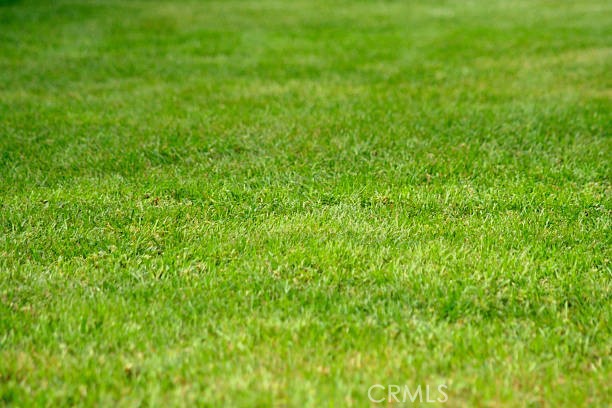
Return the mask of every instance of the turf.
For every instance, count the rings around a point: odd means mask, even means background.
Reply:
[[[448,402],[405,406],[498,407],[599,407],[611,402],[611,235],[612,3],[604,0],[340,1],[5,1],[0,2],[0,406],[385,406],[367,399],[370,385],[448,386]]]

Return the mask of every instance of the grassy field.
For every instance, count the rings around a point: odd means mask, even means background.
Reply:
[[[387,406],[369,399],[370,386],[380,384],[370,395],[394,406],[447,407],[604,407],[611,402],[611,252],[612,3],[604,0],[340,1],[17,1],[0,1],[0,406],[235,406],[354,407]],[[447,387],[448,402],[398,404],[387,392],[394,387]]]

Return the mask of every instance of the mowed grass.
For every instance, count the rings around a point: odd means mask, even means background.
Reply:
[[[0,405],[17,406],[387,406],[367,399],[371,385],[447,386],[448,402],[396,405],[467,407],[604,407],[611,399],[611,210],[612,4],[604,0],[559,1],[495,0],[451,1],[4,1],[0,5]]]

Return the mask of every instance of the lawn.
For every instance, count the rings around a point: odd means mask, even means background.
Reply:
[[[0,406],[45,406],[376,407],[606,407],[612,399],[612,265],[612,141],[612,2],[597,0],[240,1],[1,0],[0,5]],[[414,395],[421,386],[417,400],[404,399],[406,387]]]

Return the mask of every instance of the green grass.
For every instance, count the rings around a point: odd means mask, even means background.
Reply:
[[[368,401],[370,385],[448,386],[448,403],[404,406],[494,407],[603,407],[611,401],[611,249],[612,4],[606,0],[341,1],[0,1],[0,406],[60,406],[387,406]]]

